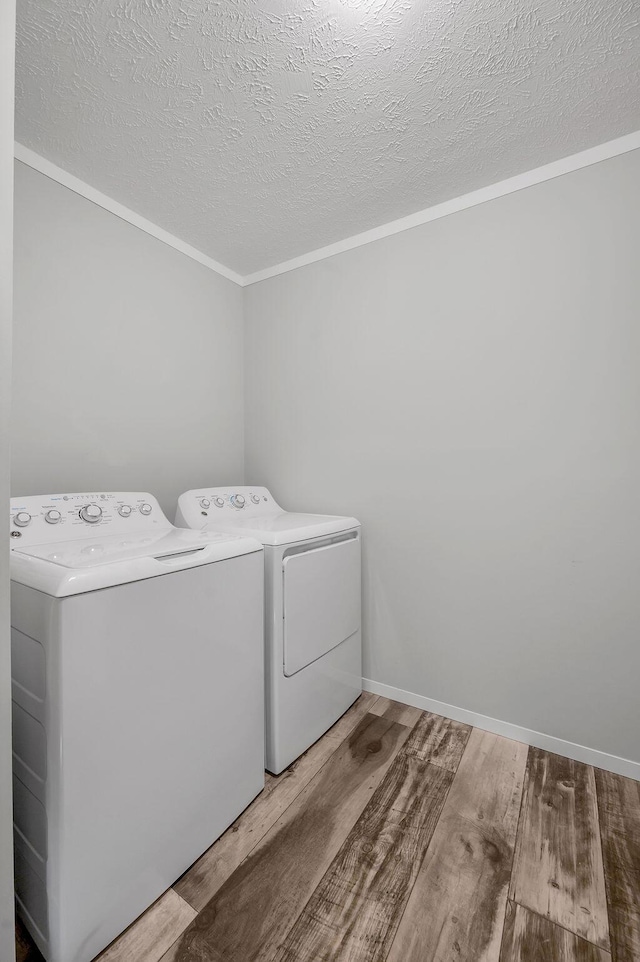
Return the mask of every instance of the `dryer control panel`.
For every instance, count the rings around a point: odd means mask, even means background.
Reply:
[[[42,544],[93,537],[98,527],[102,534],[123,534],[130,532],[152,531],[157,532],[172,527],[155,498],[147,492],[87,492],[73,494],[37,495],[10,499],[10,539],[13,547],[29,544]]]
[[[239,486],[234,488],[228,487],[209,488],[189,491],[179,497],[176,524],[193,528],[197,528],[214,521],[242,514],[247,517],[262,517],[271,515],[282,510],[265,487]]]

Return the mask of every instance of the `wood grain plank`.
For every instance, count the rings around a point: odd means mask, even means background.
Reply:
[[[15,937],[16,962],[45,962],[44,958],[36,946],[21,919],[17,916],[16,920]]]
[[[177,893],[170,889],[159,899],[120,936],[96,958],[95,962],[157,962],[174,943],[195,917],[196,913]]]
[[[527,746],[474,728],[471,734],[388,956],[388,962],[427,962],[498,962],[527,755]]]
[[[382,717],[368,714],[278,820],[273,827],[200,913],[184,934],[164,958],[164,962],[190,962],[206,958],[210,962],[252,962],[257,959],[271,960],[329,866],[408,736],[409,730]]]
[[[626,962],[630,960],[640,960],[640,783],[624,777],[600,770],[595,771],[603,849],[605,880],[607,894],[612,955],[614,962]]]
[[[264,790],[213,846],[206,851],[174,885],[174,889],[199,912],[276,822],[282,814],[317,773],[341,744],[353,731],[377,700],[375,695],[364,692],[358,700],[334,726],[287,770],[277,777],[267,774]]]
[[[609,953],[600,948],[521,906],[509,901],[507,910],[500,962],[611,962],[611,957]]]
[[[278,962],[373,962],[386,957],[444,803],[453,776],[451,772],[400,751],[388,773],[354,827],[276,956]]]
[[[414,729],[404,749],[405,754],[412,755],[455,773],[472,730],[468,725],[427,712],[423,712]]]
[[[393,721],[411,728],[418,722],[422,714],[421,710],[411,706],[380,696],[370,710],[374,714],[382,716],[383,715]]]
[[[601,823],[605,822],[608,831],[620,832],[628,836],[640,838],[640,782],[629,778],[599,769],[594,769],[595,775],[599,815]]]
[[[516,849],[510,896],[515,901],[604,949],[609,949],[609,930],[594,771],[590,766],[531,747],[529,752],[525,793]]]

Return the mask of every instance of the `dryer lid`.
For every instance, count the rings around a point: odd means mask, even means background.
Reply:
[[[347,517],[297,513],[280,511],[271,515],[262,515],[258,517],[244,516],[238,514],[207,524],[204,530],[208,532],[223,531],[232,532],[255,539],[264,545],[276,546],[325,537],[359,527],[359,523],[355,518]]]
[[[176,517],[176,524],[194,529],[204,529],[210,531],[228,531],[254,538],[264,545],[275,546],[286,545],[333,535],[359,527],[359,523],[356,518],[318,514],[287,512],[280,507],[267,488],[258,486],[237,486],[233,488],[216,487],[190,490],[179,496]]]

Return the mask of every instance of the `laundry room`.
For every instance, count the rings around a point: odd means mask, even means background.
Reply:
[[[247,0],[6,0],[0,12],[0,485],[7,506],[6,553],[0,564],[0,962],[640,962],[640,509],[640,5],[637,0]]]

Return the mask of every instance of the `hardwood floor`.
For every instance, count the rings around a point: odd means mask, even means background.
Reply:
[[[408,905],[389,955],[389,962],[456,959],[498,961],[527,755],[527,746],[475,729],[468,741],[431,843],[426,850]]]
[[[16,962],[43,962],[43,957],[37,948],[33,943],[27,931],[19,918],[16,918]]]
[[[629,779],[624,779],[602,770],[595,770],[603,850],[612,953],[614,960],[640,960],[640,783]]]
[[[416,709],[365,693],[346,715],[279,778],[268,776],[264,791],[213,846],[148,911],[99,956],[99,962],[640,962],[640,784]],[[22,927],[18,927],[18,962],[41,962]]]
[[[594,770],[589,766],[533,748],[528,754],[527,781],[522,810],[522,817],[510,889],[510,897],[516,902],[604,949],[609,949],[609,929]]]

